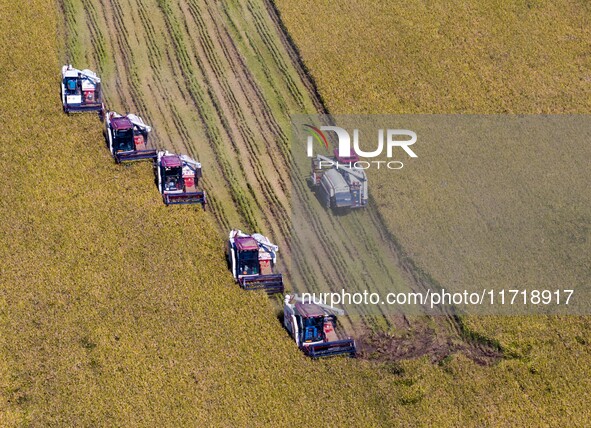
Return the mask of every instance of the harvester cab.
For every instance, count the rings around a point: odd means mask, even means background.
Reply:
[[[111,153],[117,163],[128,161],[133,161],[147,159],[154,159],[158,156],[156,149],[148,149],[148,136],[151,131],[151,127],[144,123],[141,117],[131,114],[122,116],[114,112],[108,112],[106,115],[106,135]]]
[[[307,355],[313,358],[326,357],[340,355],[347,355],[354,358],[356,354],[355,340],[349,337],[339,338],[337,331],[337,316],[345,313],[341,310],[327,305],[305,302],[296,295],[286,295],[284,302],[284,325],[300,349]]]
[[[202,175],[201,164],[185,155],[180,155],[161,150],[157,154],[156,172],[159,189],[163,196],[163,200],[166,205],[177,204],[202,204],[204,210],[206,206],[206,193],[198,188],[198,182]]]
[[[229,238],[226,251],[228,265],[237,283],[243,288],[248,290],[263,289],[269,294],[280,293],[284,291],[283,279],[282,274],[278,274],[274,272],[276,261],[276,255],[279,249],[277,245],[271,243],[267,237],[257,233],[250,235],[246,234],[239,230],[232,230],[229,234]]]
[[[347,165],[351,167],[357,162],[360,160],[358,155],[353,151],[349,151],[348,155],[344,156],[341,156],[338,148],[335,148],[333,152],[334,156],[334,157],[340,164]]]
[[[61,94],[64,113],[77,112],[98,112],[103,116],[104,108],[102,98],[101,79],[92,71],[87,69],[81,70],[76,69],[69,65],[63,65],[61,72]]]
[[[335,158],[330,158],[320,155],[316,155],[311,161],[311,174],[310,181],[313,187],[318,190],[321,202],[328,208],[338,209],[342,208],[349,209],[366,207],[368,199],[368,181],[364,170],[353,167],[359,158],[355,155],[351,155],[347,157],[339,157],[335,149]]]

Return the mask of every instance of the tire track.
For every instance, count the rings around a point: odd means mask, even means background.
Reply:
[[[301,110],[305,110],[306,105],[305,104],[303,95],[299,90],[290,73],[287,65],[282,55],[274,41],[267,26],[265,25],[261,10],[255,6],[251,0],[247,2],[248,9],[253,17],[253,21],[258,32],[262,39],[264,44],[268,49],[272,56],[276,64],[281,71],[287,85],[294,99]]]
[[[94,6],[90,0],[82,0],[82,2],[86,17],[86,21],[88,22],[95,60],[98,66],[98,70],[100,74],[104,70],[107,59],[107,51],[104,37],[98,23],[98,16]]]
[[[262,203],[271,211],[272,222],[267,217],[267,224],[277,223],[282,230],[289,225],[290,221],[287,211],[278,194],[281,189],[276,188],[269,179],[270,174],[266,170],[265,166],[274,165],[273,161],[263,164],[262,157],[264,152],[257,144],[255,133],[263,128],[259,126],[252,127],[248,124],[249,120],[247,116],[256,118],[258,114],[256,106],[261,101],[256,98],[256,93],[250,92],[243,82],[243,76],[239,72],[238,65],[231,60],[237,57],[230,57],[228,47],[217,30],[219,24],[211,28],[202,20],[203,11],[199,10],[195,1],[189,1],[189,13],[198,28],[203,56],[197,50],[196,54],[207,58],[207,64],[211,66],[209,70],[209,81],[217,95],[217,102],[227,118],[226,122],[232,127],[231,131],[235,137],[241,137],[235,140],[235,146],[239,152],[246,150],[247,155],[242,154],[242,158],[248,159],[249,167],[256,180],[250,180],[252,187],[257,186],[260,190],[263,197]],[[272,147],[267,134],[263,133],[258,137],[263,139],[266,147]],[[208,7],[209,22],[216,23],[216,17],[212,14],[212,10]],[[223,58],[217,56],[216,52],[224,53]],[[215,34],[214,40],[210,39],[210,34]],[[284,200],[288,200],[288,196],[283,196]],[[231,82],[227,75],[232,76]],[[227,69],[233,71],[228,74]],[[250,172],[245,173],[250,176]],[[268,153],[263,156],[267,157]]]
[[[222,123],[222,129],[224,119],[223,115],[211,97],[211,91],[204,92],[194,72],[189,53],[186,48],[183,34],[179,24],[169,3],[165,0],[161,0],[158,4],[164,16],[166,25],[174,45],[174,55],[177,59],[190,96],[199,113],[202,124],[223,174],[227,178],[231,191],[231,195],[235,203],[235,207],[242,216],[246,224],[253,229],[259,229],[257,219],[250,207],[251,200],[245,194],[243,190],[238,184],[240,175],[236,174],[231,164],[225,155],[224,140],[220,128],[217,124],[219,119]],[[213,114],[206,106],[213,106]],[[202,71],[202,65],[197,67]],[[241,169],[240,174],[244,175]]]
[[[111,10],[113,20],[106,19],[107,24],[110,20],[113,24],[113,31],[111,31],[111,36],[113,41],[112,45],[114,49],[116,48],[122,60],[117,68],[117,75],[124,74],[127,82],[128,92],[131,97],[131,103],[126,103],[123,99],[129,111],[129,104],[135,105],[137,109],[138,114],[145,116],[146,110],[144,103],[142,101],[142,92],[139,86],[139,80],[135,68],[134,55],[128,41],[128,33],[123,20],[123,13],[117,0],[106,0],[106,6],[105,10]]]

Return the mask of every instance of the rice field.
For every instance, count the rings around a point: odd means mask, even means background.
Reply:
[[[345,0],[322,4],[306,1],[296,3],[279,0],[275,4],[331,114],[427,114],[438,113],[489,114],[587,114],[591,111],[589,5],[578,1],[544,2],[454,2],[443,4],[415,1],[358,3]],[[393,178],[379,172],[369,176],[373,183],[373,199],[385,224],[408,257],[439,286],[458,289],[481,287],[516,288],[562,288],[587,289],[590,278],[590,167],[591,152],[584,138],[574,138],[563,142],[531,141],[526,145],[506,143],[489,147],[474,139],[445,145],[428,142],[414,146],[420,157]],[[523,385],[536,377],[539,386],[534,395],[521,391],[517,403],[529,402],[560,425],[584,425],[580,417],[589,413],[589,406],[575,397],[587,394],[587,385],[578,381],[589,378],[588,352],[589,318],[576,316],[534,317],[473,317],[463,318],[472,330],[499,342],[506,355],[514,356],[526,370],[513,372],[514,384]],[[500,380],[490,395],[502,397],[506,387]],[[564,412],[566,407],[578,402],[580,412]],[[515,405],[514,415],[523,415],[528,411]],[[580,302],[583,309],[588,311],[589,302]]]
[[[319,108],[304,81],[269,26],[274,19],[266,3],[244,2],[245,8],[220,7],[209,2],[135,2],[128,13],[131,2],[60,2],[33,0],[16,14],[11,1],[0,0],[0,16],[5,24],[0,31],[0,164],[9,184],[2,189],[0,235],[0,409],[0,426],[309,426],[311,419],[328,426],[528,426],[585,425],[590,418],[588,407],[589,328],[585,319],[518,318],[496,330],[497,323],[475,323],[479,331],[487,331],[507,348],[506,357],[491,365],[478,365],[465,353],[450,354],[436,364],[416,350],[412,328],[429,332],[421,337],[453,347],[464,340],[436,319],[391,331],[402,355],[417,355],[416,359],[381,362],[341,359],[310,361],[298,351],[277,320],[276,306],[262,294],[241,292],[225,268],[222,230],[229,226],[257,227],[281,236],[276,211],[289,194],[261,165],[239,165],[236,152],[264,156],[264,136],[248,149],[249,129],[259,129],[262,124],[246,126],[271,111],[283,130],[289,126],[284,112]],[[136,111],[153,123],[162,146],[186,151],[210,167],[205,172],[213,198],[212,213],[186,207],[164,207],[153,183],[151,167],[145,163],[122,168],[108,154],[96,116],[63,116],[59,102],[58,69],[66,56],[74,63],[96,64],[104,78],[108,105],[118,110]],[[234,97],[240,97],[242,110],[255,96],[249,78],[257,80],[268,106],[228,120]],[[249,71],[217,72],[215,63],[221,52],[238,62],[241,57]],[[230,40],[259,53],[233,55]],[[374,356],[382,358],[393,344],[386,339]],[[271,151],[283,149],[276,135],[268,140]],[[145,28],[152,36],[139,38],[136,28]],[[222,34],[212,42],[204,39],[212,34]],[[561,358],[547,358],[548,349]],[[258,184],[257,174],[267,177]]]
[[[319,402],[331,402],[330,409],[317,417],[327,423],[385,425],[390,417],[378,405],[374,389],[365,382],[378,377],[369,364],[358,366],[355,361],[342,359],[315,363],[302,356],[277,321],[275,308],[264,294],[241,292],[227,272],[215,218],[197,208],[163,206],[153,183],[151,166],[145,163],[124,167],[114,164],[105,147],[100,123],[95,115],[63,115],[59,99],[59,42],[56,34],[58,10],[54,1],[34,0],[20,13],[14,14],[11,2],[0,1],[0,15],[11,21],[0,30],[2,78],[0,82],[0,107],[3,131],[0,135],[0,165],[12,184],[3,187],[1,200],[0,297],[0,426],[196,426],[303,425],[317,412]],[[390,397],[389,387],[384,386],[382,398]],[[32,80],[22,78],[24,69]],[[316,392],[310,400],[309,387]]]
[[[340,217],[327,212],[310,191],[306,182],[308,163],[302,169],[292,154],[290,116],[297,113],[321,112],[324,108],[282,28],[272,4],[264,1],[241,0],[219,3],[193,0],[180,2],[147,0],[94,2],[75,0],[58,1],[63,14],[61,29],[65,42],[61,54],[65,61],[97,69],[103,80],[107,106],[119,112],[137,112],[153,126],[156,144],[171,150],[190,154],[204,165],[204,184],[212,214],[223,237],[232,228],[266,233],[280,247],[279,265],[288,280],[288,288],[299,291],[339,291],[346,285],[351,291],[369,289],[376,291],[413,289],[419,286],[389,241],[375,209]],[[369,307],[342,319],[350,334],[359,336],[371,331],[388,329],[400,323],[400,313],[384,313],[381,307]],[[439,335],[461,339],[466,327],[451,320],[440,325]]]

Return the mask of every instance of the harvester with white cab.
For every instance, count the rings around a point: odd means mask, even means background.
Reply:
[[[104,114],[104,106],[102,98],[102,94],[101,79],[92,71],[87,69],[81,70],[72,67],[72,65],[63,65],[61,72],[61,95],[64,112],[68,113],[83,112],[98,112],[102,117]]]
[[[261,289],[265,291],[269,294],[279,293],[283,293],[284,289],[283,278],[282,274],[275,272],[275,268],[279,247],[271,242],[267,237],[257,233],[249,235],[240,230],[234,229],[229,234],[229,238],[227,243],[226,254],[228,265],[237,283],[243,288],[247,290],[254,290]]]
[[[284,299],[284,316],[283,321],[285,327],[304,354],[313,358],[327,357],[339,355],[356,356],[356,343],[351,337],[343,337],[337,324],[337,315],[344,315],[344,311],[325,304],[306,301],[296,295],[286,295]]]
[[[157,158],[157,150],[153,148],[149,148],[149,135],[151,131],[151,127],[144,122],[142,118],[134,114],[128,114],[124,116],[111,111],[106,114],[105,120],[106,126],[106,137],[109,147],[110,152],[117,163]]]
[[[206,207],[206,193],[198,187],[199,181],[202,175],[201,164],[193,159],[185,155],[180,155],[166,151],[158,151],[155,164],[156,176],[158,187],[163,197],[163,201],[165,205],[178,204],[201,204],[204,210]]]

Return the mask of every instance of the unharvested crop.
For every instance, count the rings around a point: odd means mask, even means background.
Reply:
[[[490,2],[478,1],[442,3],[412,1],[398,2],[294,2],[276,1],[282,17],[316,83],[329,111],[334,114],[461,113],[590,113],[589,6],[580,2]],[[583,138],[554,144],[518,146],[509,141],[499,146],[460,141],[453,145],[416,144],[419,158],[394,177],[377,173],[371,176],[374,203],[378,205],[382,218],[407,255],[441,287],[470,288],[477,284],[502,288],[551,288],[556,285],[578,287],[589,284],[590,229],[589,146]],[[528,401],[547,425],[584,424],[590,409],[580,397],[586,393],[589,370],[589,319],[585,317],[469,317],[464,322],[501,344],[507,356],[515,358],[511,383],[507,385],[500,377],[490,395],[504,401],[513,394],[514,404],[492,410],[498,424],[506,411],[517,417],[528,412],[521,404]],[[464,402],[462,408],[471,409],[471,404]]]

